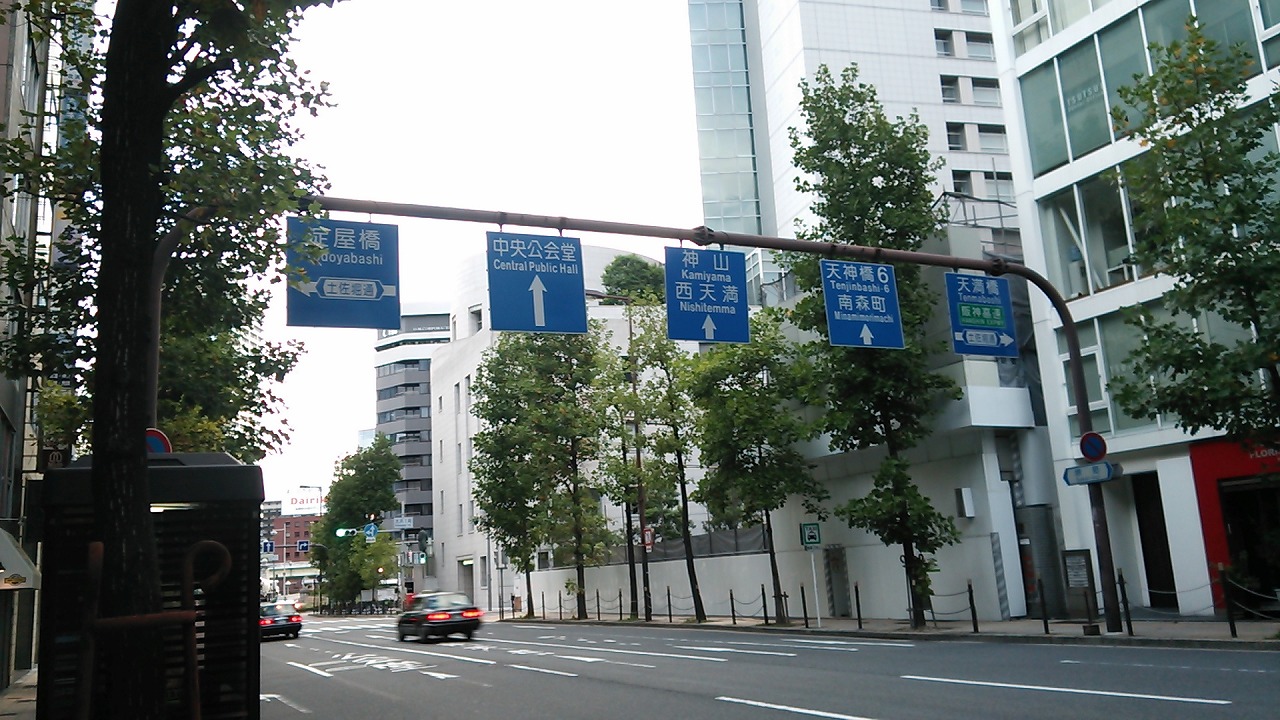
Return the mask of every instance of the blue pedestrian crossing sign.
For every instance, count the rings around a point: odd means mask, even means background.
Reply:
[[[580,334],[588,332],[581,244],[579,239],[559,236],[542,236],[501,232],[487,232],[487,258],[490,307],[490,328],[505,331]]]
[[[289,265],[301,268],[306,274],[305,281],[291,284],[287,291],[287,325],[294,326],[394,329],[400,328],[398,252],[398,226],[327,219],[304,220],[290,217],[287,222],[288,247],[285,256]],[[302,251],[307,244],[320,252],[318,259]]]
[[[665,255],[665,275],[668,334],[669,339],[716,343],[749,343],[749,321],[746,294],[745,255],[736,252],[687,248],[667,247]]]
[[[308,540],[301,540],[297,541],[296,548],[298,553],[305,553],[309,552],[310,544]]]
[[[830,344],[836,346],[891,349],[903,349],[905,344],[893,265],[829,260],[821,260],[820,265]]]
[[[1003,357],[1018,357],[1018,349],[1008,279],[972,274],[946,273],[945,277],[950,317],[952,348],[958,354]]]

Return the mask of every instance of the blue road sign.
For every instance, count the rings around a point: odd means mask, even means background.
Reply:
[[[306,221],[290,217],[287,222],[289,245],[286,255],[288,263],[303,268],[307,281],[289,287],[287,293],[287,325],[302,326],[399,329],[400,325],[398,254],[398,226],[324,219]],[[299,251],[306,242],[322,246],[319,259],[313,262]]]
[[[267,554],[274,553],[275,549],[275,543],[272,541],[262,541],[262,552]]]
[[[1063,478],[1064,483],[1068,485],[1081,485],[1105,482],[1119,476],[1119,466],[1113,463],[1104,461],[1067,467],[1064,471]]]
[[[708,342],[749,343],[749,321],[746,294],[745,256],[741,253],[725,251],[668,247],[665,254],[666,263],[665,272],[668,335],[669,339]]]
[[[309,552],[310,544],[309,540],[301,540],[297,542],[297,553],[305,553]]]
[[[1018,357],[1018,349],[1008,279],[971,274],[945,273],[953,351],[958,354],[1007,357]]]
[[[822,280],[830,344],[834,346],[898,349],[905,347],[894,269],[892,265],[828,260],[820,260]]]
[[[582,334],[588,331],[580,239],[555,236],[541,236],[500,232],[487,232],[487,255],[490,310],[490,325],[492,329],[509,331]]]
[[[378,533],[378,525],[372,522],[365,525],[363,529],[363,533],[365,537],[366,542],[374,542]]]
[[[1107,454],[1107,447],[1105,439],[1098,432],[1086,432],[1080,438],[1079,445],[1082,455],[1091,462],[1097,462],[1102,460]]]

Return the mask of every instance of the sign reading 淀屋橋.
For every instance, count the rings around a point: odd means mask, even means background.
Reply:
[[[400,309],[398,287],[398,226],[327,219],[304,220],[289,217],[287,224],[289,243],[286,258],[290,265],[302,268],[306,275],[305,281],[291,284],[287,292],[287,325],[302,326],[395,329],[400,328]],[[318,246],[318,257],[301,252],[307,243]]]

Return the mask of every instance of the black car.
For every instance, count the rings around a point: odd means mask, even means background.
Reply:
[[[434,592],[415,596],[406,611],[399,618],[397,628],[398,639],[402,641],[411,636],[423,641],[434,636],[444,637],[456,633],[463,634],[467,639],[471,639],[475,630],[479,627],[483,613],[465,594],[454,592]]]
[[[302,628],[302,618],[292,604],[263,603],[260,607],[259,629],[261,638],[279,635],[287,637],[297,638]]]

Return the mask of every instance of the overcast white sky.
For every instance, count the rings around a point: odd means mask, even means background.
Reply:
[[[422,0],[350,0],[309,12],[293,55],[317,78],[328,81],[339,106],[308,122],[301,154],[326,169],[331,196],[686,227],[702,224],[686,0],[467,0],[463,3]],[[335,461],[356,449],[358,431],[375,426],[373,330],[286,328],[282,287],[266,327],[269,339],[305,341],[308,352],[281,389],[294,437],[288,448],[262,461],[268,499],[282,499],[292,487],[330,484]],[[489,226],[361,215],[334,216],[399,225],[401,302],[449,302],[452,276],[461,257],[482,251]],[[660,258],[662,241],[585,234],[583,242],[625,248]]]

